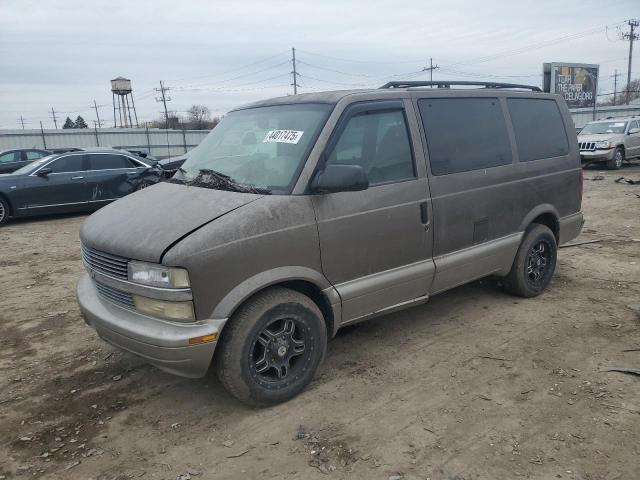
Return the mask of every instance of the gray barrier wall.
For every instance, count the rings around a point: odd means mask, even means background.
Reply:
[[[32,129],[0,130],[0,151],[18,148],[42,148],[49,149],[79,147],[108,147],[141,150],[147,151],[156,158],[164,158],[182,154],[198,145],[210,131],[206,130],[171,130],[136,128],[107,128],[97,129],[89,128],[87,129]]]

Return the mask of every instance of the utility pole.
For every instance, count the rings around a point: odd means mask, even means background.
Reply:
[[[292,73],[293,77],[293,81],[292,85],[294,89],[294,95],[297,95],[297,90],[298,86],[297,81],[297,76],[299,75],[296,70],[296,65],[295,48],[292,48],[292,61],[293,69],[291,73]]]
[[[22,126],[23,131],[25,129],[24,124],[24,120],[22,114],[19,119],[20,122]]]
[[[94,98],[94,108],[96,113],[97,121],[97,128],[102,128],[102,126],[99,115],[97,104]]]
[[[441,68],[437,65],[433,66],[433,60],[431,57],[429,62],[430,66],[428,67],[424,67],[422,71],[428,71],[429,73],[429,77],[430,81],[433,81],[433,70]],[[432,85],[431,88],[433,87]]]
[[[51,110],[52,114],[52,118],[54,123],[55,129],[58,129],[57,124],[57,118],[55,114],[55,113],[53,106]]]
[[[611,75],[612,78],[614,78],[614,89],[613,102],[613,106],[617,105],[616,104],[617,96],[617,80],[620,75],[621,75],[616,69],[614,75]]]
[[[43,144],[43,147],[46,151],[47,147],[45,137],[44,129],[43,128],[42,121],[40,121],[40,127]]]
[[[156,102],[162,102],[164,106],[165,117],[166,123],[166,128],[169,129],[169,122],[168,111],[166,102],[172,99],[165,94],[171,89],[169,87],[165,87],[162,80],[160,80],[160,89],[155,88],[155,91],[160,93],[160,97],[156,97]]]
[[[630,28],[630,31],[622,34],[622,38],[629,41],[628,69],[627,81],[626,96],[626,104],[629,104],[630,98],[630,91],[631,77],[632,65],[633,43],[634,41],[639,39],[638,34],[634,32],[635,27],[639,27],[640,23],[638,20],[630,20],[626,21]]]

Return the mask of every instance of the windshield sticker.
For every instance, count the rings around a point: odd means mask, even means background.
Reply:
[[[297,144],[302,136],[304,132],[303,131],[289,130],[270,130],[266,135],[262,143],[282,143]]]

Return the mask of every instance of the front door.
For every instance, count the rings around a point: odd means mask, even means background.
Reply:
[[[432,235],[430,227],[431,206],[421,146],[413,143],[411,138],[418,138],[416,125],[409,123],[406,118],[416,118],[412,111],[408,116],[403,100],[357,103],[349,107],[343,114],[329,143],[324,157],[327,164],[346,164],[363,166],[370,183],[368,190],[314,195],[313,202],[317,217],[323,270],[325,275],[338,291],[342,301],[342,323],[359,320],[393,307],[425,300],[433,277],[434,267],[431,257]]]
[[[88,205],[89,193],[85,177],[87,168],[86,154],[68,154],[60,157],[39,169],[28,177],[27,186],[19,195],[25,196],[20,203],[27,207],[30,214],[73,212],[86,210]],[[43,175],[38,175],[38,171],[43,168],[51,169],[50,173]]]

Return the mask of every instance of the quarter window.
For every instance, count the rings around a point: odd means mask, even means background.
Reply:
[[[47,165],[48,168],[51,168],[52,173],[56,173],[77,172],[86,170],[84,160],[85,155],[71,155],[62,157]]]
[[[345,164],[362,166],[369,179],[371,185],[400,181],[415,178],[414,164],[407,127],[403,109],[366,112],[354,115],[349,119],[332,151],[327,160],[327,164]]]
[[[519,156],[519,160],[524,162],[567,155],[569,150],[566,131],[558,106],[554,100],[526,98],[509,98],[507,102],[514,130]]]
[[[434,175],[443,175],[495,167],[512,163],[512,154],[504,117],[498,98],[445,98],[439,99],[432,98],[419,100],[419,108],[425,131],[429,152],[431,170]]]
[[[90,169],[95,170],[118,169],[135,168],[135,167],[130,159],[122,155],[112,154],[93,154],[89,156],[90,158]]]

